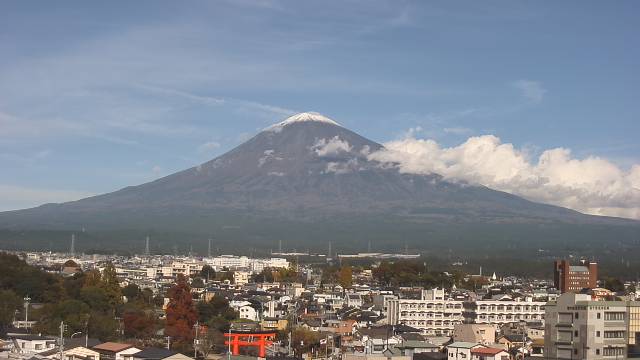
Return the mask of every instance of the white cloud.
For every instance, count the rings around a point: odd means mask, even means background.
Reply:
[[[352,150],[352,146],[346,141],[340,139],[337,135],[329,140],[323,139],[319,139],[311,148],[317,155],[322,157],[329,156],[334,156],[339,154],[342,152],[349,152]]]
[[[352,158],[345,162],[329,162],[326,167],[325,173],[345,174],[352,172],[359,171],[360,169],[358,158]]]
[[[369,155],[370,159],[386,163],[395,163],[401,172],[423,174],[436,173],[451,181],[461,181],[482,185],[521,196],[531,200],[566,207],[590,214],[617,216],[640,219],[640,165],[636,165],[626,172],[608,160],[593,156],[582,159],[573,158],[569,149],[562,148],[550,149],[542,152],[538,159],[531,159],[526,150],[516,148],[511,144],[502,142],[498,137],[491,135],[471,137],[459,146],[444,148],[432,140],[409,138],[384,144],[386,148]]]
[[[0,197],[2,200],[0,203],[0,211],[20,209],[28,208],[41,205],[47,203],[57,203],[76,200],[95,195],[89,192],[65,190],[51,189],[33,188],[4,184],[0,184]]]
[[[512,85],[521,91],[523,97],[530,101],[534,103],[538,103],[542,101],[547,91],[540,82],[536,81],[528,80],[517,80]]]

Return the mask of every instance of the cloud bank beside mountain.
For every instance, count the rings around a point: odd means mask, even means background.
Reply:
[[[570,149],[562,148],[550,149],[542,152],[536,159],[531,157],[526,150],[517,148],[509,143],[502,143],[498,137],[491,135],[469,137],[464,143],[454,147],[442,147],[434,140],[410,138],[384,143],[385,148],[369,155],[370,159],[385,163],[395,163],[402,173],[426,174],[435,173],[453,181],[461,181],[478,184],[524,197],[530,200],[569,208],[590,214],[640,219],[640,164],[633,165],[630,169],[624,170],[610,161],[599,157],[573,158]]]

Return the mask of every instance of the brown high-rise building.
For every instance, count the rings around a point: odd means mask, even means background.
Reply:
[[[586,288],[591,289],[597,287],[598,269],[596,262],[589,262],[585,260],[581,260],[579,265],[571,265],[568,260],[556,260],[554,263],[554,285],[562,293],[570,292],[577,293]]]

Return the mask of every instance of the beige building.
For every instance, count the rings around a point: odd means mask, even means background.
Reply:
[[[486,324],[458,324],[454,326],[453,339],[454,342],[463,342],[478,343],[486,345],[494,344],[496,340],[495,333],[496,335],[496,329],[494,325]]]
[[[640,302],[628,301],[593,301],[590,295],[582,294],[565,293],[555,301],[548,303],[546,307],[545,342],[544,355],[550,358],[559,359],[623,359],[640,356],[637,349],[640,341]]]
[[[455,325],[463,323],[462,309],[463,311],[462,301],[452,300],[447,298],[443,289],[433,289],[431,290],[424,290],[422,294],[422,299],[418,300],[410,299],[387,299],[387,318],[390,325],[404,324],[421,330],[423,334],[437,336],[449,336],[453,335]]]
[[[466,323],[487,324],[503,325],[509,323],[516,323],[522,321],[543,321],[545,314],[544,308],[546,303],[539,301],[534,301],[530,298],[518,299],[514,300],[507,296],[502,297],[504,298],[493,300],[478,300],[464,303],[464,319]]]

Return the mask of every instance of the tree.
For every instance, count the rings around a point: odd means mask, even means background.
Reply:
[[[389,285],[391,281],[392,277],[392,273],[391,264],[385,260],[380,263],[377,267],[373,269],[372,274],[375,279],[381,283],[385,285]]]
[[[345,288],[351,287],[352,283],[352,267],[348,265],[341,267],[339,274],[339,282],[342,287]]]
[[[193,334],[192,330],[198,316],[194,307],[193,301],[189,286],[184,276],[179,275],[176,284],[172,286],[168,293],[170,299],[166,311],[166,319],[165,334],[173,338],[175,342],[180,343],[184,346],[189,344],[193,339]]]
[[[211,352],[215,350],[221,352],[225,349],[224,340],[224,336],[222,332],[218,329],[212,328],[206,326],[202,326],[200,330],[199,339],[197,349],[202,355],[206,359]]]
[[[123,288],[122,289],[122,294],[126,297],[128,301],[134,301],[141,296],[141,291],[139,287],[135,284],[131,283],[132,284],[129,284]]]
[[[292,330],[292,344],[297,355],[301,355],[310,352],[314,348],[318,348],[320,344],[320,340],[321,336],[319,333],[300,327]]]
[[[81,332],[85,331],[91,310],[87,304],[78,300],[66,300],[55,304],[47,304],[41,313],[42,315],[35,327],[36,331],[53,335],[57,333],[59,328],[60,322],[63,321],[68,328],[69,335],[75,332]]]
[[[100,283],[100,287],[105,290],[109,298],[109,301],[113,308],[122,303],[122,290],[119,284],[119,280],[117,278],[116,271],[114,265],[109,261],[103,271]]]
[[[114,308],[113,308],[109,294],[102,288],[93,286],[84,288],[80,291],[80,295],[79,299],[89,306],[91,310],[103,313],[113,312]]]
[[[604,287],[614,292],[620,292],[625,290],[625,288],[624,283],[617,278],[609,277],[608,277],[604,279]]]
[[[3,336],[5,333],[7,328],[11,326],[13,319],[15,315],[15,311],[21,306],[21,299],[11,290],[0,290],[0,336]]]
[[[203,278],[197,277],[192,280],[191,285],[194,288],[203,288],[205,285],[202,279]]]
[[[200,272],[200,277],[207,280],[208,281],[216,278],[216,273],[214,269],[209,265],[204,265]]]
[[[157,322],[153,314],[143,311],[128,311],[123,315],[124,331],[126,337],[138,339],[148,339],[153,337],[156,331],[157,326]]]
[[[222,296],[215,296],[208,302],[201,302],[196,306],[200,322],[204,323],[208,322],[212,319],[217,317],[221,317],[227,320],[231,320],[236,319],[237,315],[233,309],[229,306],[229,302]]]

